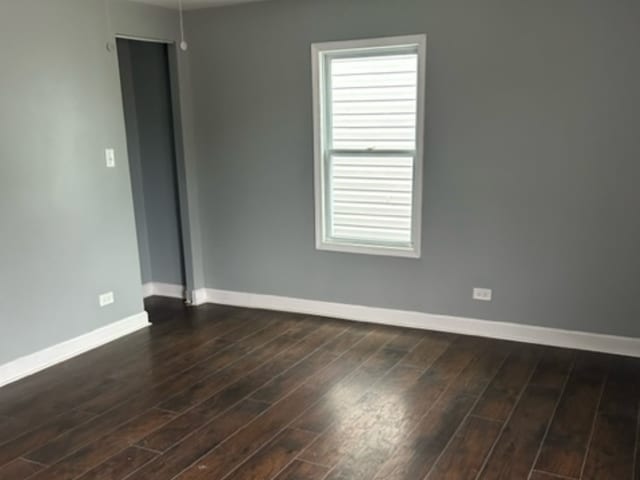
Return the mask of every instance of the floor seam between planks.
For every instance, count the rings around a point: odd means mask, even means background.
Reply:
[[[567,385],[575,367],[575,365],[577,360],[575,356],[572,360],[571,366],[568,371],[563,383],[562,388],[559,395],[551,415],[548,421],[546,429],[544,434],[542,438],[535,457],[531,466],[530,472],[526,480],[531,480],[531,477],[535,470],[535,467],[541,454],[544,443],[547,437],[556,414],[562,399],[566,390]]]

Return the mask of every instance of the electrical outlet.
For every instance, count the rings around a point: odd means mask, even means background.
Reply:
[[[491,289],[479,288],[474,288],[473,291],[473,299],[475,300],[486,301],[491,301],[492,299],[492,291]]]
[[[103,307],[114,303],[115,299],[114,298],[114,293],[112,292],[109,292],[99,295],[99,301],[100,307]]]
[[[106,164],[107,168],[115,168],[115,152],[113,148],[109,148],[105,150],[105,156]]]

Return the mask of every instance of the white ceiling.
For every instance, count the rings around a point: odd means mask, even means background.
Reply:
[[[260,0],[183,0],[183,5],[185,10],[192,10],[200,8],[212,7],[226,5],[244,3],[255,1],[262,1]],[[178,0],[129,0],[163,7],[178,9]]]

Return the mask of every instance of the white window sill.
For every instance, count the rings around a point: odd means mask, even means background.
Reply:
[[[316,244],[316,250],[348,253],[396,257],[413,258],[417,259],[421,257],[420,249],[414,246],[406,247],[399,247],[372,245],[370,246],[359,244],[353,244],[334,241],[321,241]]]

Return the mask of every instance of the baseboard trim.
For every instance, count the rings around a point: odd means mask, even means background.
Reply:
[[[208,293],[210,289],[202,288],[192,291],[191,300],[191,306],[197,306],[202,305],[208,303],[215,303],[209,300],[209,293]]]
[[[194,299],[199,300],[196,304],[213,303],[252,308],[257,308],[323,316],[348,320],[470,335],[560,347],[640,357],[640,338],[633,338],[510,323],[451,316],[338,303],[295,298],[211,289],[201,289],[194,292]]]
[[[147,312],[142,312],[74,338],[12,361],[0,366],[0,387],[14,382],[69,359],[146,327],[149,325]]]
[[[170,298],[185,299],[186,295],[185,287],[182,285],[172,284],[157,282],[143,283],[143,297],[146,298],[152,296],[161,296]]]

